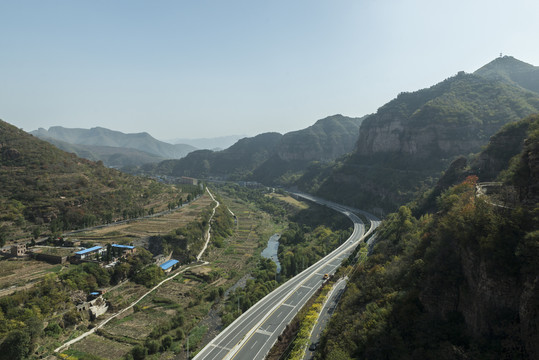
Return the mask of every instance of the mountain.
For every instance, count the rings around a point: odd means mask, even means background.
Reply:
[[[183,144],[178,144],[174,145],[157,140],[147,133],[126,134],[121,132],[99,127],[89,129],[69,128],[65,128],[60,126],[50,127],[48,131],[42,128],[30,133],[33,135],[45,139],[53,139],[76,145],[80,145],[101,146],[134,149],[168,159],[176,159],[184,157],[188,153],[196,149],[192,146]]]
[[[221,151],[201,150],[192,152],[184,158],[177,160],[167,160],[160,163],[151,169],[154,173],[175,176],[185,176],[201,178],[212,176],[235,179],[239,178],[254,169],[267,159],[276,149],[282,135],[277,133],[264,133],[254,137],[241,139],[229,148]]]
[[[496,59],[477,70],[473,73],[484,78],[502,81],[512,85],[520,86],[525,89],[539,93],[539,67],[531,65],[516,59],[510,56],[504,56]]]
[[[155,181],[131,176],[65,152],[7,123],[0,120],[0,197],[0,242],[28,237],[32,233],[52,233],[110,221],[123,217],[134,212],[140,213],[149,204],[150,198],[155,199],[166,190],[166,186]]]
[[[331,161],[353,149],[358,136],[359,125],[363,118],[351,118],[340,115],[335,115],[317,121],[315,124],[305,129],[287,133],[283,135],[272,133],[261,134],[252,138],[244,138],[224,151],[214,151],[204,150],[192,152],[184,158],[179,160],[164,161],[152,170],[156,173],[177,176],[205,177],[214,176],[223,178],[253,180],[268,184],[278,184],[289,183],[291,178],[298,175],[313,161],[324,162]]]
[[[185,144],[190,145],[198,149],[220,150],[225,149],[231,146],[239,140],[245,137],[244,135],[231,135],[227,136],[224,136],[212,138],[198,138],[194,139],[182,138],[178,138],[167,141],[173,144]]]
[[[314,124],[304,129],[287,133],[282,137],[275,153],[266,161],[253,171],[252,179],[266,184],[279,185],[287,185],[296,177],[300,176],[307,167],[313,162],[320,162],[325,163],[330,162],[352,151],[354,148],[358,138],[360,124],[367,117],[359,118],[351,118],[338,114],[319,120]]]
[[[486,176],[473,165],[465,168],[466,176],[446,183],[431,213],[417,212],[412,204],[400,207],[397,213],[390,214],[378,229],[375,243],[366,261],[357,266],[318,350],[321,359],[473,359],[539,359],[539,262],[539,185],[539,114],[505,127],[493,137],[485,150],[476,157],[481,165],[496,164],[497,172],[492,167]],[[500,181],[492,191],[477,190],[486,187],[480,182],[492,179]],[[506,152],[512,153],[511,160],[507,160]],[[502,139],[512,139],[508,145]],[[516,195],[507,198],[504,194]]]
[[[165,160],[164,158],[156,155],[134,149],[128,148],[106,146],[84,145],[77,145],[50,138],[40,138],[54,145],[60,149],[67,152],[73,153],[80,157],[94,161],[101,161],[107,166],[117,168],[134,167],[149,163],[156,163]]]
[[[417,192],[433,185],[444,169],[458,156],[467,156],[480,150],[494,133],[505,124],[539,112],[539,95],[508,83],[462,72],[429,88],[410,93],[402,93],[396,98],[378,109],[377,113],[366,118],[361,125],[356,149],[347,157],[329,169],[323,167],[315,171],[308,171],[297,183],[301,188],[333,199],[376,211],[380,209],[394,210],[401,204],[411,200]],[[327,175],[320,176],[321,171]]]

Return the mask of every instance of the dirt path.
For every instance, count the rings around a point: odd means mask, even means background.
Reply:
[[[105,320],[95,327],[83,334],[65,343],[59,347],[54,350],[56,353],[64,349],[88,336],[104,326],[113,319],[120,315],[126,311],[132,308],[147,296],[157,289],[163,284],[171,280],[177,276],[185,272],[186,270],[205,265],[209,264],[208,262],[204,262],[193,266],[189,266],[173,275],[165,279],[155,286],[150,290],[143,295],[137,300],[127,307],[114,314],[110,317]],[[214,197],[207,187],[206,189],[212,200],[217,203],[213,209],[212,214],[209,220],[210,226],[209,224],[208,229],[206,235],[206,242],[202,250],[197,256],[197,261],[200,261],[200,259],[207,248],[211,237],[210,230],[211,232],[211,221],[214,215],[217,208],[220,204]]]
[[[126,311],[132,308],[147,296],[157,289],[163,284],[173,279],[177,276],[192,268],[204,266],[210,263],[205,262],[193,266],[189,266],[179,271],[175,274],[165,279],[151,289],[142,296],[137,300],[127,307],[114,314],[110,317],[105,320],[98,325],[87,332],[81,335],[74,339],[70,340],[54,350],[56,353],[83,339],[97,330],[101,328],[113,319],[120,315]]]
[[[215,212],[217,208],[220,204],[214,197],[212,193],[210,192],[208,188],[205,188],[212,199],[212,200],[216,202],[216,204],[212,211],[212,214],[209,219],[208,224],[208,229],[206,235],[206,241],[204,246],[196,258],[199,262],[208,245],[210,240],[211,234],[210,235],[211,227],[211,221],[213,218],[215,214]]]

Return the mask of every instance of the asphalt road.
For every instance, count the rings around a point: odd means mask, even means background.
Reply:
[[[329,322],[329,321],[337,306],[339,300],[341,296],[344,291],[347,284],[347,278],[343,278],[336,282],[332,292],[325,303],[323,308],[315,325],[311,334],[311,341],[305,353],[304,360],[308,360],[313,359],[315,354],[316,350],[311,350],[311,344],[319,344],[322,332]]]
[[[252,360],[263,359],[269,351],[285,327],[322,284],[324,274],[333,274],[340,265],[342,261],[350,255],[358,244],[378,226],[379,220],[371,214],[362,212],[371,222],[369,232],[365,235],[365,228],[362,222],[349,208],[304,194],[295,194],[304,198],[332,208],[345,214],[354,222],[354,229],[352,235],[338,248],[325,257],[279,287],[258,302],[237,319],[224,330],[194,357],[198,360],[215,360],[219,359]]]

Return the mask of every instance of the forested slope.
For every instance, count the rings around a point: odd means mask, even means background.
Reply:
[[[374,211],[378,209],[393,211],[401,204],[410,201],[420,192],[434,185],[441,174],[456,157],[474,154],[488,143],[489,138],[505,124],[516,121],[539,111],[539,94],[524,89],[520,86],[499,80],[462,72],[429,88],[410,93],[401,93],[393,100],[379,108],[376,113],[366,118],[361,125],[356,150],[330,167],[312,168],[296,183],[304,190],[317,193],[321,196]]]
[[[0,206],[0,234],[2,242],[43,233],[57,232],[111,221],[118,218],[124,218],[144,214],[152,201],[156,200],[158,196],[164,196],[163,202],[173,194],[167,194],[171,188],[152,180],[127,175],[116,170],[107,168],[101,163],[92,162],[67,153],[5,122],[0,121]]]
[[[317,358],[337,360],[366,358],[371,359],[535,359],[539,357],[539,334],[536,329],[539,322],[539,185],[539,115],[504,128],[504,135],[519,133],[518,129],[527,128],[520,139],[520,150],[497,175],[496,180],[503,182],[496,192],[484,196],[478,189],[482,174],[472,175],[474,168],[464,166],[465,181],[455,177],[456,185],[445,184],[448,189],[442,192],[432,213],[419,211],[414,205],[403,206],[384,221],[378,232],[377,241],[367,261],[357,267],[336,313],[330,324]],[[501,153],[505,144],[497,141],[499,134],[480,157],[484,160],[491,154]]]

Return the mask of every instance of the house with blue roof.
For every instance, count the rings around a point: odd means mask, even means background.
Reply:
[[[175,265],[179,264],[179,261],[177,260],[171,259],[160,265],[160,268],[167,273],[174,269],[175,267]]]
[[[134,254],[136,250],[135,246],[130,245],[126,245],[112,244],[111,247],[112,252],[115,257],[119,256],[123,256],[131,254]]]
[[[75,252],[75,257],[80,260],[87,259],[93,257],[95,257],[102,254],[106,249],[101,246],[95,246],[93,247]]]

